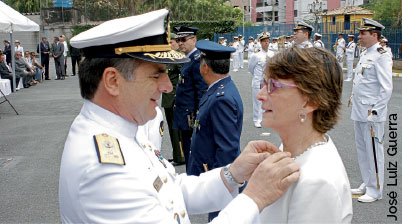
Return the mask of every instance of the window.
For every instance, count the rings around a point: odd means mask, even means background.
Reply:
[[[336,23],[336,16],[332,16],[332,25],[335,25]]]
[[[276,22],[277,20],[278,22],[278,11],[275,11],[274,16],[276,17],[274,18]]]
[[[345,15],[344,18],[344,30],[350,30],[350,15]]]
[[[298,10],[294,10],[294,17],[297,17],[298,16],[297,11]]]
[[[247,8],[247,6],[244,6],[244,11],[248,11]]]

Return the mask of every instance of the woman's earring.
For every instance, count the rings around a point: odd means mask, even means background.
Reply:
[[[306,119],[306,113],[305,115],[304,111],[300,110],[299,114],[299,118],[302,123],[304,123]]]

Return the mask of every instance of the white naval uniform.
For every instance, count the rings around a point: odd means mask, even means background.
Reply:
[[[163,114],[158,105],[155,109],[157,113],[155,118],[151,120],[149,120],[146,124],[139,126],[138,127],[137,135],[136,137],[140,139],[148,139],[160,152],[162,142],[163,130],[164,121]],[[162,130],[160,129],[161,127],[162,125]]]
[[[297,45],[298,48],[312,48],[313,46],[313,44],[309,41],[307,40]]]
[[[325,49],[325,45],[324,44],[321,40],[316,40],[318,41],[314,41],[314,47],[322,49]]]
[[[243,68],[244,66],[244,52],[245,42],[243,39],[239,41],[239,62],[240,68]]]
[[[392,59],[393,57],[393,55],[391,47],[388,46],[388,45],[384,48],[391,56]]]
[[[247,54],[248,60],[249,60],[254,53],[255,51],[254,45],[255,45],[252,41],[250,44],[249,42],[247,46],[248,56]]]
[[[257,43],[255,43],[254,48],[254,53],[261,51],[261,46],[260,42],[257,41]]]
[[[356,45],[357,44],[352,41],[350,42],[349,42],[346,48],[346,54],[347,72],[347,78],[348,80],[352,80],[353,76],[353,67],[354,57]]]
[[[338,46],[337,44],[336,57],[338,62],[341,68],[343,68],[343,63],[345,51],[344,50],[346,44],[344,38],[341,38],[337,40]]]
[[[279,52],[278,45],[278,43],[270,43],[268,48],[269,50],[274,52],[275,54]]]
[[[236,51],[232,53],[233,59],[233,71],[237,72],[240,67],[240,63],[239,56],[240,58],[239,51],[240,45],[238,41],[233,43],[232,47],[236,49]]]
[[[249,60],[249,65],[248,70],[251,74],[253,78],[252,79],[252,89],[253,111],[253,120],[254,124],[260,124],[262,120],[262,114],[261,101],[257,100],[256,96],[260,89],[264,78],[264,71],[267,57],[273,57],[275,53],[272,51],[268,50],[267,52],[262,49],[257,53],[253,54],[251,58]]]
[[[285,45],[285,49],[287,49],[291,47],[292,46],[290,42],[285,42],[284,45]]]
[[[332,140],[330,137],[327,143],[312,148],[295,158],[295,162],[300,165],[300,176],[298,181],[289,187],[285,193],[280,199],[264,209],[260,215],[261,223],[350,223],[353,215],[352,202],[352,198],[350,192],[350,185],[344,165]]]
[[[164,159],[159,160],[156,155],[157,149],[146,139],[137,138],[136,133],[138,129],[136,125],[109,111],[104,109],[89,101],[85,101],[80,113],[75,119],[72,125],[65,144],[61,162],[59,185],[59,200],[61,220],[64,223],[191,223],[187,214],[199,214],[223,209],[218,216],[212,223],[259,223],[259,214],[257,205],[248,196],[241,194],[233,199],[237,191],[230,193],[225,186],[220,176],[220,168],[201,174],[201,177],[181,175],[176,174],[173,166]],[[93,136],[104,133],[118,139],[118,143],[125,161],[125,165],[100,163],[93,137]],[[157,189],[154,185],[155,181],[159,176],[162,186]],[[166,167],[161,162],[165,163]]]
[[[383,141],[384,127],[387,117],[387,105],[392,93],[392,60],[389,54],[377,43],[361,53],[360,58],[355,70],[355,76],[353,81],[352,100],[351,98],[352,106],[351,119],[354,120],[355,132],[355,139],[359,165],[363,181],[367,185],[366,194],[374,198],[381,198],[384,179],[384,154],[383,145],[377,141],[375,145],[380,189],[377,189],[377,185],[372,144],[370,132],[370,122],[367,121],[368,114],[368,110],[377,110],[378,118],[374,124],[375,136],[381,141]]]

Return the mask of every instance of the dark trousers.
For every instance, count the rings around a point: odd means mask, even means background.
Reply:
[[[65,74],[64,66],[63,62],[64,64],[64,58],[65,57],[61,56],[57,58],[56,57],[54,61],[55,63],[56,75],[57,79],[59,79],[64,78]]]
[[[72,66],[72,71],[73,75],[76,75],[76,65],[79,66],[79,63],[81,59],[81,56],[71,56]]]
[[[192,129],[190,130],[181,130],[179,131],[180,135],[180,140],[178,140],[182,143],[182,147],[185,159],[186,166],[186,170],[187,170],[189,154],[190,150],[191,143],[191,139],[193,131]]]
[[[64,59],[64,75],[68,74],[67,73],[67,61],[68,57],[66,57],[68,56],[64,57],[63,61]]]
[[[171,108],[164,108],[167,122],[168,124],[168,128],[171,142],[173,151],[173,161],[176,163],[181,163],[185,162],[184,153],[184,152],[181,146],[180,147],[179,136],[179,131],[172,128],[173,126],[173,107]]]
[[[42,54],[41,57],[41,64],[45,69],[45,79],[49,79],[49,54]]]

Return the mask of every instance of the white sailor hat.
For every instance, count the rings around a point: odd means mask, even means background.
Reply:
[[[347,36],[354,39],[356,37],[352,34],[350,34]]]
[[[318,33],[315,33],[314,36],[322,37],[322,35]]]
[[[268,32],[262,32],[259,37],[259,40],[264,40],[262,39],[270,38],[270,33]]]
[[[221,36],[220,38],[219,36],[219,39],[223,39],[225,38]]]
[[[170,12],[166,9],[163,9],[136,16],[133,16],[107,21],[93,28],[74,36],[69,42],[73,47],[82,49],[85,57],[90,58],[128,58],[132,57],[147,61],[164,64],[175,64],[188,62],[190,60],[181,54],[171,50],[169,43],[170,39],[169,24],[167,17]]]
[[[248,36],[250,37],[247,39],[252,40],[254,39],[253,36]]]
[[[234,36],[233,39],[238,39],[238,36]]]
[[[177,34],[177,38],[185,37],[188,36],[192,35],[196,35],[196,34],[199,29],[195,27],[190,27],[182,25],[177,25],[179,26],[174,26],[173,29]]]
[[[305,21],[301,21],[297,23],[297,24],[293,30],[295,30],[306,29],[310,31],[314,31],[314,28],[310,25],[304,22]]]
[[[226,59],[230,59],[232,53],[236,51],[236,49],[232,47],[227,47],[211,41],[205,40],[201,40],[196,42],[196,48],[200,50],[201,52],[201,57],[202,57],[214,60]]]
[[[361,27],[360,26],[359,30],[366,31],[376,30],[381,31],[385,29],[385,27],[383,25],[376,21],[368,18],[362,18]]]
[[[381,43],[382,42],[388,43],[388,41],[385,37],[381,39]]]

